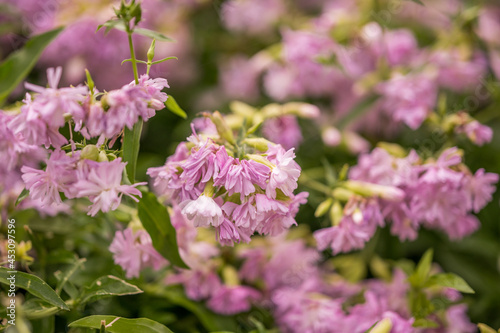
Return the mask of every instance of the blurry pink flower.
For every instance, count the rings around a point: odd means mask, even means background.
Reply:
[[[342,138],[341,134],[339,130],[333,127],[326,127],[322,132],[322,137],[323,141],[327,146],[334,147],[338,146],[341,142]]]
[[[214,292],[206,305],[214,312],[226,315],[231,315],[251,310],[251,304],[256,301],[261,297],[260,293],[255,289],[245,286],[228,286],[224,285],[214,291]]]
[[[49,159],[45,170],[40,170],[25,166],[21,167],[22,177],[27,189],[30,191],[30,197],[35,200],[40,200],[41,206],[49,206],[53,204],[61,204],[62,202],[59,192],[65,192],[67,197],[71,197],[69,192],[70,186],[76,179],[76,175],[75,171],[76,165],[76,159],[67,155],[64,151],[56,150],[51,155]]]
[[[148,184],[144,182],[131,185],[121,185],[121,180],[126,163],[121,162],[121,157],[109,162],[97,162],[89,160],[84,160],[85,166],[89,169],[84,171],[80,170],[78,182],[74,185],[76,197],[88,197],[92,203],[88,215],[95,216],[100,209],[103,212],[108,212],[117,208],[121,201],[121,197],[125,194],[138,202],[137,196],[142,197],[141,192],[134,187]]]
[[[463,126],[463,131],[468,137],[472,142],[479,146],[481,146],[492,141],[493,135],[493,131],[489,126],[483,125],[477,121],[472,121]]]
[[[388,61],[391,66],[395,66],[404,64],[408,64],[416,54],[418,50],[418,44],[416,38],[410,30],[401,29],[397,30],[390,30],[385,33],[383,38],[384,42],[382,53],[386,56]]]
[[[256,35],[267,32],[271,29],[273,24],[279,20],[280,16],[285,10],[282,0],[231,0],[223,3],[221,10],[222,21],[227,28],[233,31]]]
[[[418,75],[411,75],[403,76],[399,75],[394,77],[388,81],[379,83],[376,89],[383,95],[383,106],[386,111],[393,115],[394,120],[403,122],[413,130],[418,128],[432,111],[435,105],[437,98],[437,88],[433,79],[423,74]]]
[[[286,149],[288,149],[299,146],[303,139],[302,135],[301,130],[297,121],[296,117],[289,115],[279,117],[267,119],[264,123],[262,128],[262,132],[265,137],[271,141],[278,144],[282,145]]]
[[[436,65],[439,71],[438,80],[439,84],[446,88],[448,88],[458,92],[467,91],[476,88],[476,85],[481,84],[481,80],[487,73],[487,60],[485,55],[481,51],[476,51],[469,59],[463,58],[460,51],[456,48],[451,50],[443,50],[435,52],[431,57],[430,61]]]
[[[123,231],[117,231],[109,249],[113,256],[114,262],[119,265],[125,270],[127,278],[139,277],[140,271],[147,267],[152,267],[157,270],[166,265],[167,261],[154,249],[151,238],[145,230],[138,230],[134,232],[131,228],[128,228]]]
[[[486,204],[492,200],[492,196],[496,189],[495,185],[499,179],[499,175],[495,173],[486,173],[484,169],[482,168],[477,170],[475,174],[469,176],[464,179],[464,183],[465,189],[467,193],[467,207],[476,213],[486,206]]]

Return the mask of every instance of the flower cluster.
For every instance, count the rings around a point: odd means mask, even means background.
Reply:
[[[231,250],[234,261],[228,262],[220,259],[221,250],[209,240],[209,236],[197,231],[177,206],[170,217],[177,232],[177,241],[182,244],[180,253],[191,269],[175,269],[169,272],[165,281],[167,285],[181,284],[188,298],[195,301],[203,301],[210,310],[225,315],[232,315],[250,311],[253,305],[270,310],[281,332],[364,332],[377,323],[383,322],[379,326],[388,328],[385,332],[412,333],[435,332],[431,329],[420,329],[413,326],[416,319],[408,302],[412,287],[405,272],[395,268],[389,280],[380,278],[365,280],[354,284],[349,282],[328,264],[322,263],[320,255],[316,249],[307,246],[303,239],[294,239],[293,233],[256,240],[249,245],[239,245]],[[475,332],[475,327],[466,316],[467,306],[458,302],[462,296],[456,291],[448,288],[435,287],[428,291],[426,297],[445,300],[451,305],[430,314],[429,318],[439,329],[464,332]],[[117,232],[110,249],[114,254],[116,263],[120,265],[128,272],[134,267],[152,266],[147,240],[124,246],[124,235],[139,235],[139,231],[134,234],[129,227],[123,232]]]
[[[354,191],[344,208],[342,216],[337,225],[316,231],[315,236],[319,249],[323,250],[329,247],[336,253],[363,248],[365,243],[373,236],[377,226],[384,226],[386,221],[390,221],[392,234],[396,235],[402,240],[415,240],[418,229],[423,226],[444,231],[451,239],[460,239],[474,232],[479,226],[479,220],[471,213],[478,213],[492,198],[499,175],[480,169],[475,173],[470,172],[463,163],[458,148],[450,148],[442,152],[436,160],[421,161],[414,150],[406,157],[395,157],[382,148],[376,148],[371,153],[360,156],[358,165],[352,168],[345,186]]]
[[[89,208],[88,215],[95,216],[98,211],[107,212],[118,207],[124,194],[137,201],[136,196],[141,196],[141,192],[134,187],[147,183],[137,183],[133,185],[122,185],[121,180],[126,163],[122,162],[120,157],[110,161],[96,161],[85,158],[81,152],[74,152],[69,155],[60,150],[54,150],[46,163],[46,168],[42,170],[26,166],[21,167],[22,178],[32,198],[41,202],[41,206],[62,205],[61,192],[68,199],[88,197],[92,204]]]
[[[63,71],[60,67],[56,69],[48,69],[48,87],[46,88],[27,83],[26,87],[36,94],[27,93],[19,112],[15,114],[0,113],[0,134],[3,138],[0,152],[6,163],[2,169],[4,193],[8,196],[11,190],[17,193],[9,201],[15,200],[22,188],[22,181],[29,192],[29,202],[22,207],[33,205],[41,211],[51,214],[69,209],[61,197],[61,192],[68,199],[88,197],[92,204],[89,208],[89,215],[95,216],[98,211],[108,212],[117,208],[124,194],[136,200],[136,196],[141,196],[141,192],[134,187],[145,183],[130,185],[122,185],[122,178],[126,163],[109,150],[105,143],[109,139],[116,139],[127,126],[130,130],[139,119],[146,120],[154,116],[156,110],[163,109],[168,96],[161,90],[168,86],[167,81],[161,78],[151,79],[146,75],[141,76],[138,84],[132,83],[120,89],[98,94],[93,84],[88,83],[91,88],[84,86],[57,88]],[[70,128],[70,133],[78,132],[87,139],[99,137],[97,145],[80,144],[74,143],[72,134],[69,145],[63,146],[69,141],[58,131],[67,124]],[[37,168],[42,160],[47,166],[43,169]]]
[[[248,242],[251,235],[257,232],[264,235],[277,235],[296,223],[294,218],[300,204],[306,203],[307,193],[294,194],[301,169],[295,161],[294,149],[286,150],[280,146],[259,138],[262,150],[252,148],[252,139],[244,140],[236,147],[231,130],[225,127],[225,123],[218,113],[213,115],[214,122],[223,122],[219,128],[212,122],[208,120],[204,130],[212,136],[198,135],[193,126],[193,135],[179,145],[174,155],[169,157],[163,167],[149,168],[148,173],[153,179],[153,185],[157,193],[167,199],[169,203],[180,207],[184,215],[197,227],[215,227],[219,243],[230,245],[241,242]],[[228,150],[224,144],[224,137],[232,141],[234,145],[227,142]]]
[[[151,238],[145,230],[141,229],[135,231],[131,228],[128,228],[122,231],[117,231],[109,249],[113,256],[115,263],[121,266],[125,270],[127,278],[138,277],[141,271],[147,267],[151,267],[157,270],[165,266],[167,262],[153,247]]]

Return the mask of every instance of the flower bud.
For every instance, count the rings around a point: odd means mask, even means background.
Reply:
[[[263,138],[248,138],[244,140],[243,139],[242,143],[254,148],[258,150],[263,152],[267,151],[270,144],[272,144],[271,142]]]
[[[154,38],[150,46],[150,47],[147,52],[147,57],[148,63],[151,63],[153,60],[155,53],[155,44],[156,40]]]
[[[392,322],[389,318],[385,318],[380,321],[372,328],[370,332],[373,333],[388,333],[391,331],[392,327]]]
[[[98,162],[108,162],[109,160],[106,153],[104,152],[106,151],[100,151],[97,159]]]
[[[80,155],[82,159],[87,159],[95,161],[97,161],[99,157],[99,149],[94,145],[86,145],[82,150]]]
[[[208,114],[208,116],[212,121],[216,127],[219,136],[227,141],[232,144],[235,144],[235,140],[232,132],[230,128],[225,121],[220,113],[221,112],[216,111],[211,114]]]
[[[223,268],[222,274],[223,280],[225,285],[230,286],[236,286],[240,285],[240,282],[238,277],[238,273],[234,267],[228,265]]]
[[[332,205],[333,203],[333,199],[331,198],[326,199],[326,200],[319,204],[315,212],[315,217],[320,217],[326,214]]]
[[[339,225],[342,219],[343,215],[343,211],[342,206],[339,201],[335,201],[333,204],[333,205],[330,210],[330,214],[329,214],[331,221],[332,225],[335,226]]]
[[[393,201],[398,201],[403,199],[405,195],[404,191],[398,188],[391,186],[387,186],[376,184],[359,181],[350,180],[344,183],[344,187],[360,195],[367,197],[377,197],[388,200]]]

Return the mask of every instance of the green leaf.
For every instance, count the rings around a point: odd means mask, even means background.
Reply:
[[[78,259],[69,269],[56,275],[57,280],[58,278],[58,283],[55,290],[59,296],[64,286],[75,272],[79,269],[81,265],[86,262],[86,258],[81,258],[83,259]]]
[[[132,295],[144,292],[136,286],[129,283],[114,276],[109,275],[101,277],[96,280],[89,286],[84,288],[78,298],[77,303],[83,304],[94,301],[110,296],[115,296]]]
[[[207,331],[237,331],[239,327],[237,321],[233,315],[233,317],[216,314],[210,311],[202,304],[191,300],[186,297],[184,292],[180,286],[173,286],[166,288],[162,286],[159,288],[156,286],[146,286],[146,292],[157,297],[163,297],[172,303],[186,309],[195,315],[200,321]]]
[[[169,95],[167,101],[165,102],[165,106],[173,113],[185,119],[187,118],[187,114],[186,113],[177,103],[173,97],[174,96]]]
[[[429,287],[434,286],[439,286],[451,288],[459,291],[465,293],[475,293],[473,289],[469,286],[465,280],[459,276],[453,273],[442,273],[431,276],[425,285],[425,286]]]
[[[60,311],[60,308],[53,306],[45,301],[38,298],[32,298],[23,303],[22,308],[23,312],[27,319],[32,320],[48,317],[53,315]]]
[[[365,333],[370,333],[374,327],[378,324],[379,321],[376,321],[369,329],[364,332]]]
[[[407,0],[410,1],[414,2],[423,6],[425,6],[425,4],[420,0]]]
[[[126,28],[123,26],[123,22],[120,20],[115,19],[111,19],[102,24],[98,26],[96,31],[99,31],[101,28],[106,27],[105,32],[106,35],[111,29],[116,28],[120,30],[124,30]],[[117,28],[117,24],[118,25],[121,24],[123,28],[121,29]]]
[[[64,302],[55,292],[48,284],[38,277],[34,275],[16,271],[13,273],[4,267],[0,267],[0,283],[10,285],[12,280],[6,280],[14,275],[15,285],[20,288],[24,289],[34,296],[38,297],[55,306],[61,309],[69,310],[68,306]]]
[[[16,208],[19,204],[21,202],[26,198],[29,196],[29,189],[28,191],[25,187],[22,192],[20,194],[16,200],[15,205]]]
[[[375,95],[371,95],[366,98],[360,102],[351,109],[347,115],[340,119],[336,125],[337,129],[341,130],[345,129],[348,125],[357,119],[365,114],[370,108],[381,96]]]
[[[154,39],[158,41],[169,42],[175,42],[175,40],[161,33],[151,30],[143,28],[136,27],[133,29],[133,33],[134,33]],[[102,27],[106,27],[105,33],[114,28],[118,30],[125,31],[126,33],[126,28],[123,22],[119,20],[110,20],[99,26],[97,30],[101,29]]]
[[[0,66],[0,105],[9,95],[30,72],[39,58],[42,52],[46,47],[63,29],[62,27],[32,37],[20,50],[19,50],[12,53]]]
[[[158,64],[164,62],[168,60],[172,60],[173,59],[178,60],[178,58],[174,56],[169,56],[171,57],[167,57],[153,62],[150,64],[154,64],[152,65]]]
[[[496,333],[500,332],[500,330],[498,331],[497,331],[490,327],[482,323],[480,323],[477,325],[480,331],[480,333]]]
[[[143,28],[137,28],[137,27],[133,30],[133,34],[134,33],[145,36],[150,38],[155,39],[158,41],[169,42],[175,42],[175,40],[161,33],[151,30]]]
[[[416,319],[413,324],[413,327],[426,328],[435,328],[439,327],[438,323],[437,323],[433,320],[422,318],[418,318],[420,319]]]
[[[123,144],[123,158],[124,162],[127,162],[126,169],[129,181],[133,184],[135,182],[135,178],[137,163],[138,156],[140,147],[140,138],[142,130],[143,122],[142,120],[139,120],[133,127],[132,131],[126,127],[124,131]]]
[[[426,282],[428,278],[432,263],[433,253],[433,249],[428,249],[424,254],[418,264],[415,271],[409,278],[410,283],[415,287],[419,287],[423,286]]]
[[[172,331],[162,324],[146,318],[128,319],[110,315],[94,315],[80,319],[69,324],[69,327],[82,327],[87,328],[100,329],[102,320],[106,321],[106,332],[113,333],[128,333],[132,332],[137,333],[173,333]]]
[[[144,227],[151,237],[154,248],[172,264],[182,268],[189,268],[184,262],[180,256],[177,243],[175,228],[172,226],[168,212],[165,206],[159,203],[155,195],[149,192],[144,192],[143,196],[138,205],[138,215]]]

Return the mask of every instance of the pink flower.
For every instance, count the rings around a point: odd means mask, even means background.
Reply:
[[[228,98],[246,101],[252,101],[259,97],[259,86],[258,82],[259,70],[253,61],[249,60],[244,56],[234,56],[222,64],[220,72],[220,79],[223,91]]]
[[[481,51],[476,51],[470,58],[464,58],[459,49],[452,49],[450,50],[442,50],[433,54],[430,60],[432,62],[438,67],[439,71],[438,80],[440,85],[458,92],[470,90],[475,88],[475,85],[479,85],[481,82],[480,80],[486,75],[487,67],[487,60],[485,55]]]
[[[448,332],[459,333],[457,332],[464,333],[472,333],[477,331],[477,326],[470,322],[467,316],[467,306],[464,304],[460,304],[458,305],[454,305],[449,308],[446,312],[446,318],[447,322]]]
[[[222,209],[212,198],[202,194],[195,200],[186,200],[180,204],[180,208],[182,208],[182,212],[189,220],[193,220],[194,227],[207,227],[211,225],[215,227],[219,226],[223,222]]]
[[[231,0],[224,3],[221,10],[222,17],[222,21],[228,29],[238,32],[242,32],[255,35],[261,34],[269,31],[275,21],[277,21],[285,9],[281,0]]]
[[[357,203],[355,198],[347,204],[345,210],[344,215],[339,225],[328,228],[318,230],[314,232],[314,236],[317,242],[317,246],[319,250],[324,250],[331,247],[333,254],[350,251],[363,248],[366,242],[370,240],[376,229],[377,225],[383,225],[384,221],[378,204],[374,201]]]
[[[175,275],[171,275],[167,277],[166,282],[168,284],[183,284],[185,292],[188,298],[192,300],[198,301],[209,298],[215,291],[221,288],[221,280],[215,272],[216,267],[210,262],[204,267],[193,267],[189,270],[183,269]]]
[[[493,136],[493,132],[491,128],[487,126],[483,125],[477,121],[472,121],[464,126],[463,131],[472,142],[479,146],[481,146],[492,141]]]
[[[133,196],[143,197],[141,192],[134,187],[147,184],[145,182],[132,185],[121,185],[122,176],[126,163],[121,162],[121,157],[109,162],[97,162],[89,160],[85,160],[87,170],[80,169],[78,182],[74,185],[76,193],[75,197],[84,197],[88,196],[92,203],[88,215],[95,216],[100,209],[103,212],[108,212],[117,208],[121,201],[121,198],[124,194],[130,197],[135,201],[139,200]]]
[[[292,196],[293,192],[297,187],[297,183],[301,170],[299,165],[294,160],[295,156],[294,152],[294,148],[286,151],[279,145],[270,148],[267,153],[270,161],[275,164],[271,171],[269,182],[266,189],[266,195],[271,198],[276,198],[276,189],[280,189],[286,196]]]
[[[232,195],[235,193],[240,193],[241,201],[247,196],[255,192],[255,184],[265,189],[266,185],[266,180],[269,173],[269,167],[251,160],[241,160],[228,157],[218,176],[214,177],[214,185],[217,186],[223,185],[228,192],[228,195]]]
[[[482,168],[477,170],[475,174],[467,177],[464,180],[464,185],[466,189],[467,193],[467,207],[477,213],[489,202],[492,200],[492,195],[496,190],[495,184],[499,181],[499,175],[494,173],[485,173],[485,170]]]
[[[139,84],[136,85],[134,81],[118,89],[110,91],[101,98],[100,103],[91,104],[86,124],[88,128],[88,133],[92,136],[97,136],[103,134],[109,139],[117,135],[126,127],[132,129],[135,123],[141,118],[145,121],[154,116],[156,110],[160,110],[164,108],[164,103],[168,97],[166,93],[161,92],[162,88],[169,87],[166,79],[161,78],[151,79],[146,75],[142,75],[139,80]]]
[[[147,267],[152,267],[157,270],[166,265],[167,261],[154,249],[151,238],[145,230],[138,230],[134,232],[131,228],[128,228],[123,231],[117,231],[109,249],[113,256],[114,262],[119,265],[125,270],[127,278],[139,277],[140,271]]]
[[[43,145],[47,148],[52,145],[53,147],[60,148],[63,144],[67,143],[67,139],[58,132],[58,128],[49,123],[46,123],[36,109],[32,100],[31,95],[26,94],[26,97],[23,101],[24,105],[21,108],[21,113],[14,117],[10,122],[10,126],[15,135],[21,135],[28,144],[37,145]]]
[[[63,151],[57,150],[51,153],[45,170],[40,170],[25,166],[21,167],[22,177],[27,189],[30,191],[30,197],[35,200],[40,200],[41,206],[49,206],[53,204],[61,204],[62,202],[59,192],[65,192],[67,197],[71,197],[69,185],[73,183],[76,179],[76,175],[75,171],[76,165],[76,158],[67,156]]]
[[[208,307],[215,312],[226,315],[231,315],[251,310],[251,303],[256,301],[261,297],[260,293],[256,290],[250,287],[244,286],[229,286],[223,285],[214,292],[207,303]]]
[[[381,82],[376,89],[382,94],[384,107],[388,112],[393,114],[394,119],[404,123],[414,130],[418,128],[432,111],[435,105],[437,98],[437,88],[433,79],[423,74],[418,75],[396,76],[386,82]]]
[[[199,182],[203,184],[208,182],[214,175],[218,175],[218,169],[223,166],[217,163],[216,154],[220,150],[220,154],[227,154],[224,147],[219,149],[208,140],[197,150],[192,147],[191,154],[182,165],[183,172],[181,173],[180,178],[184,182],[183,187],[187,190],[192,190]]]
[[[418,44],[415,37],[411,31],[403,29],[397,30],[390,30],[384,34],[384,49],[385,55],[391,66],[395,66],[403,64],[407,64],[416,54],[418,50]]]
[[[28,83],[25,84],[25,87],[35,92],[40,93],[36,96],[32,106],[32,111],[50,127],[57,128],[64,126],[65,122],[64,117],[65,112],[71,114],[74,120],[78,121],[83,119],[85,114],[82,104],[88,93],[87,87],[82,86],[63,88],[57,89],[62,73],[62,67],[57,67],[56,69],[52,68],[47,69],[48,84],[48,88],[42,87]]]
[[[15,135],[10,128],[9,124],[13,117],[8,115],[0,110],[0,159],[4,162],[0,165],[0,169],[3,169],[7,171],[11,171],[21,165],[29,165],[33,166],[44,160],[46,156],[46,152],[43,148],[33,145],[28,144],[22,135]]]
[[[275,118],[271,118],[265,121],[262,130],[265,137],[271,141],[281,145],[286,149],[297,147],[301,143],[303,139],[300,128],[297,121],[296,117],[289,115],[288,115]]]

